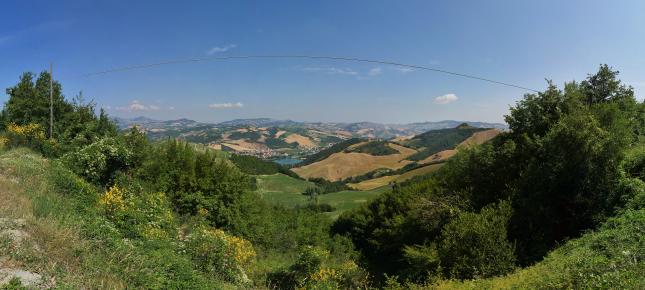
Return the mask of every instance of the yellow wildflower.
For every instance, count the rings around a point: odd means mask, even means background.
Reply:
[[[113,212],[119,210],[125,210],[125,202],[123,194],[123,190],[121,190],[116,184],[108,189],[103,196],[100,197],[99,203],[105,207],[109,212]]]

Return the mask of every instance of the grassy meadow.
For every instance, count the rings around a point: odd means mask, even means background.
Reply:
[[[294,178],[283,174],[276,174],[272,175],[260,175],[256,176],[257,184],[257,192],[266,200],[272,203],[283,205],[289,207],[304,206],[309,202],[307,197],[301,193],[307,188],[315,185],[311,182]],[[373,199],[389,188],[386,186],[365,191],[353,190],[348,190],[325,194],[319,196],[319,203],[325,203],[334,207],[335,211],[327,213],[330,217],[335,218],[343,212],[357,207]]]

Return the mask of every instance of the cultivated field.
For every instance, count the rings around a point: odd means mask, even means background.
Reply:
[[[395,144],[389,144],[389,146],[400,152],[398,154],[394,154],[382,156],[375,156],[364,153],[356,153],[352,152],[348,153],[343,152],[335,153],[323,160],[301,167],[292,170],[304,178],[319,177],[332,181],[340,180],[349,177],[361,175],[380,168],[387,168],[395,170],[403,167],[412,162],[408,160],[404,160],[406,157],[416,153],[416,150]]]

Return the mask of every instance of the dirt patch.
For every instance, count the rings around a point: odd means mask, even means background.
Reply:
[[[285,137],[284,141],[288,143],[297,143],[299,147],[308,148],[312,148],[316,146],[314,142],[310,139],[307,137],[303,136],[299,134],[294,133]]]
[[[276,131],[275,138],[278,138],[284,134],[288,132],[285,132],[287,131],[281,130],[277,132]]]

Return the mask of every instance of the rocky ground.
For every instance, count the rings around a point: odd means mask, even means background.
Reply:
[[[0,217],[0,287],[11,285],[19,285],[29,288],[44,289],[53,286],[45,281],[41,275],[21,268],[20,259],[36,254],[41,251],[37,244],[33,242],[29,233],[26,231],[27,223],[25,219],[20,219],[4,218]]]

